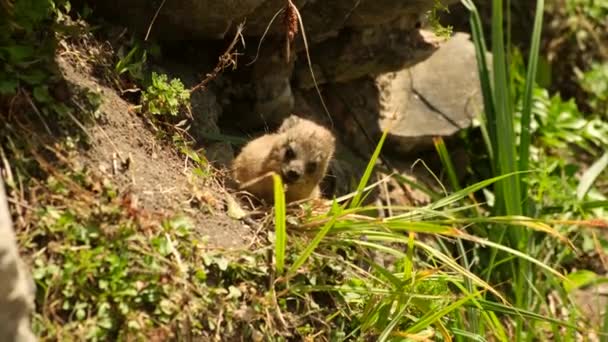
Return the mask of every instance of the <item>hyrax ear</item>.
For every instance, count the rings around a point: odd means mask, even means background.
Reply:
[[[291,115],[285,119],[279,128],[278,131],[280,133],[284,132],[289,129],[295,126],[299,123],[301,119],[297,116],[295,115]]]

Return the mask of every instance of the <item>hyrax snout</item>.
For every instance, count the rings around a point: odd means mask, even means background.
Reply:
[[[329,130],[309,120],[292,115],[286,119],[275,133],[264,135],[249,142],[241,151],[234,161],[232,167],[234,177],[240,188],[269,203],[273,202],[273,182],[271,174],[273,172],[280,175],[286,186],[285,196],[288,202],[320,196],[319,184],[325,175],[329,162],[333,156],[335,148],[335,138]]]

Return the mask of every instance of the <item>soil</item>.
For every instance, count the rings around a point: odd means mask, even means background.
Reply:
[[[80,162],[92,169],[101,173],[117,186],[121,193],[129,192],[141,209],[165,215],[184,213],[193,220],[195,227],[208,237],[209,246],[213,248],[239,248],[247,245],[251,239],[253,234],[249,227],[227,216],[224,210],[223,197],[227,192],[215,178],[203,179],[193,177],[192,168],[183,156],[178,155],[174,147],[158,139],[145,119],[130,109],[130,105],[114,90],[104,85],[83,68],[59,56],[57,62],[60,71],[72,88],[88,89],[101,95],[102,100],[100,108],[101,118],[85,128],[90,139],[90,148],[80,154]]]

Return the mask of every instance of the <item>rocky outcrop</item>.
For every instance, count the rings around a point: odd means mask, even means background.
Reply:
[[[203,47],[209,39],[224,44],[234,36],[237,25],[244,22],[243,39],[246,47],[239,45],[238,66],[234,72],[225,72],[221,78],[214,81],[214,95],[193,97],[194,136],[200,138],[195,131],[204,132],[203,136],[217,133],[216,116],[204,112],[221,113],[219,126],[233,126],[237,121],[241,133],[252,136],[258,131],[271,129],[292,113],[312,118],[332,128],[343,143],[343,153],[338,153],[334,169],[337,181],[347,181],[358,177],[382,131],[391,128],[387,147],[399,156],[413,155],[432,146],[432,138],[436,136],[448,137],[471,124],[473,118],[481,109],[474,48],[467,35],[457,34],[446,41],[441,41],[425,27],[424,16],[437,0],[292,0],[302,16],[309,48],[304,50],[301,29],[290,48],[290,60],[286,58],[286,25],[280,12],[287,0],[242,0],[238,1],[176,0],[165,2],[151,30],[152,37],[167,41],[183,41]],[[133,0],[123,1],[110,0],[96,3],[97,9],[109,17],[142,32],[147,31],[161,1]],[[347,184],[330,185],[340,193],[346,191]],[[322,105],[315,85],[319,87],[329,112]],[[229,149],[219,146],[219,154]],[[217,58],[218,51],[208,51]],[[457,1],[443,0],[446,5]]]
[[[436,136],[448,137],[471,124],[473,117],[482,110],[474,47],[468,35],[459,33],[445,43],[429,58],[413,67],[363,78],[349,82],[332,84],[325,87],[326,100],[330,105],[330,111],[345,138],[357,146],[368,146],[379,138],[383,130],[389,129],[389,147],[395,151],[406,154],[432,146],[432,138]]]
[[[108,0],[89,4],[112,20],[120,22],[139,32],[147,32],[154,16],[158,10],[157,19],[150,29],[153,36],[166,40],[199,39],[221,39],[233,33],[239,23],[246,23],[245,36],[258,37],[269,27],[269,35],[282,34],[284,30],[279,19],[270,25],[272,18],[286,5],[286,0],[175,0],[171,1],[127,0]],[[435,5],[436,0],[334,0],[330,1],[308,0],[291,0],[300,12],[311,42],[316,43],[338,35],[345,28],[358,29],[367,28],[389,23],[403,18],[412,23],[422,20],[426,12]],[[442,0],[444,4],[454,3],[458,0]]]
[[[238,1],[192,0],[157,1],[139,0],[109,0],[92,5],[97,12],[142,34],[150,31],[151,37],[166,41],[197,41],[231,39],[239,23],[245,23],[243,34],[247,49],[241,49],[239,71],[250,74],[249,80],[239,77],[239,88],[246,90],[244,95],[233,91],[225,101],[236,105],[226,112],[235,117],[246,116],[252,128],[276,124],[294,110],[293,85],[302,88],[309,88],[314,85],[304,49],[301,29],[292,46],[291,60],[286,62],[285,26],[282,13],[271,19],[286,6],[287,0],[242,0]],[[375,75],[412,66],[430,56],[437,47],[437,42],[433,35],[418,29],[425,13],[434,5],[436,0],[384,0],[380,1],[362,0],[341,0],[329,1],[293,0],[301,15],[307,38],[314,71],[319,85],[353,80],[368,75]],[[268,33],[259,52],[257,48],[258,41],[267,29]],[[242,65],[252,60],[258,54],[256,61],[250,69]],[[245,113],[239,102],[249,102]]]

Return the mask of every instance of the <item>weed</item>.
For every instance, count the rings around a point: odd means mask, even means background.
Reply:
[[[114,71],[119,75],[126,73],[133,79],[142,82],[144,79],[144,70],[147,60],[147,51],[143,49],[137,44],[131,48],[128,53],[125,54],[124,51],[125,47],[123,45],[117,52],[119,59],[114,68]]]
[[[169,82],[166,74],[158,74],[154,72],[152,74],[152,83],[142,94],[142,103],[148,112],[154,115],[169,115],[176,116],[180,109],[188,105],[190,97],[190,92],[184,88],[183,83],[178,79],[173,79]]]
[[[443,4],[440,0],[435,0],[433,7],[428,11],[426,16],[430,26],[435,34],[440,37],[445,39],[449,38],[452,34],[453,29],[452,26],[444,26],[440,23],[439,18],[439,12],[444,12],[449,13],[448,7]]]

